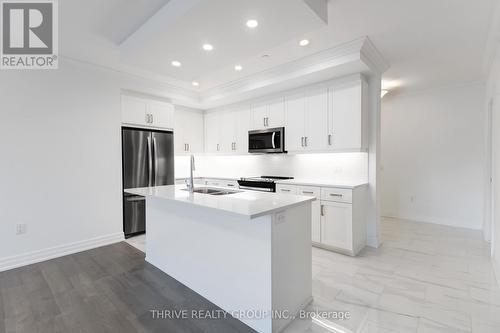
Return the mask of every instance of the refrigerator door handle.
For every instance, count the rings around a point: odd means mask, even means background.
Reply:
[[[128,202],[132,202],[145,201],[146,199],[145,197],[139,196],[132,196],[130,197],[126,197],[126,201]]]
[[[157,152],[157,143],[156,139],[153,134],[153,142],[154,160],[154,173],[153,186],[156,186],[157,175],[158,165],[158,160],[156,152]]]
[[[152,157],[153,159],[152,152],[151,142],[151,138],[149,135],[147,139],[148,151],[148,169],[149,173],[148,178],[148,186],[152,187],[153,169],[152,171],[153,166],[152,163],[153,165]]]

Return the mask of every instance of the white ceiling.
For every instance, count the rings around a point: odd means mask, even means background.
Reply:
[[[384,79],[400,84],[402,90],[424,89],[430,87],[480,80],[488,33],[496,0],[328,0],[328,26],[306,6],[303,0],[200,0],[189,10],[162,26],[146,43],[130,54],[120,52],[120,43],[138,29],[165,4],[169,4],[169,0],[60,0],[60,48],[63,55],[123,69],[150,72],[182,87],[202,91],[216,87],[364,36],[368,36],[392,67],[384,74]],[[244,22],[249,18],[256,18],[260,25],[254,30],[247,29]],[[304,48],[296,45],[301,38],[310,38],[311,44]],[[215,48],[212,52],[203,51],[200,45],[206,42],[213,44]],[[183,62],[183,67],[175,68],[169,64],[174,59]],[[233,68],[237,62],[245,68],[242,72],[235,72]],[[200,87],[195,88],[190,85],[193,78],[200,82]]]

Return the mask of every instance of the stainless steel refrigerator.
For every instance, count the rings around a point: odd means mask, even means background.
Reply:
[[[122,161],[123,189],[155,186],[170,185],[174,184],[174,145],[173,132],[165,131],[155,131],[124,127],[122,130]],[[145,198],[140,196],[128,194],[123,192],[123,222],[125,237],[128,237],[145,232],[145,221],[146,217],[145,206]]]

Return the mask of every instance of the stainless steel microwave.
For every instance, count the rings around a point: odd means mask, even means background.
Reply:
[[[274,128],[261,130],[257,130],[249,131],[249,153],[286,153],[285,148],[285,140],[284,136],[285,129],[283,126],[278,128]]]

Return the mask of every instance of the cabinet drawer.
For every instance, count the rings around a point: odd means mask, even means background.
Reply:
[[[238,188],[239,186],[237,182],[238,181],[223,181],[222,184],[223,187],[234,188]]]
[[[321,192],[321,191],[320,187],[304,186],[299,186],[297,190],[297,194],[300,195],[308,196],[312,196],[316,198],[320,198]]]
[[[350,189],[332,188],[321,188],[321,200],[339,202],[352,203],[352,190]]]
[[[276,193],[287,194],[297,194],[297,186],[291,185],[276,184]]]
[[[223,186],[224,182],[224,181],[217,179],[207,179],[206,181],[206,185],[211,186]]]
[[[206,185],[210,186],[223,187],[234,188],[238,188],[238,184],[237,181],[228,180],[220,179],[207,179],[206,181]]]

